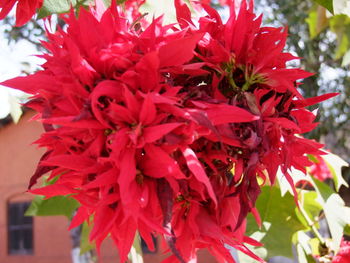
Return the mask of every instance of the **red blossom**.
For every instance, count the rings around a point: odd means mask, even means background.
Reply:
[[[30,20],[36,12],[37,9],[41,8],[42,4],[43,4],[43,0],[4,0],[0,2],[0,9],[1,7],[0,16],[0,20],[5,18],[12,9],[17,2],[16,13],[16,26],[18,27],[22,26]]]
[[[332,178],[332,174],[327,164],[324,159],[320,156],[315,156],[317,162],[315,161],[311,167],[310,165],[310,174],[316,178],[321,181],[323,181],[329,178]]]
[[[342,240],[340,247],[340,249],[335,257],[333,258],[332,263],[346,263],[350,262],[350,242],[348,241]]]
[[[54,34],[48,32],[47,53],[42,56],[47,60],[42,70],[32,75],[6,81],[2,84],[33,94],[32,100],[27,104],[36,110],[46,130],[36,142],[41,147],[48,148],[31,180],[30,187],[46,172],[50,172],[49,179],[58,177],[55,184],[29,191],[36,194],[51,196],[71,194],[81,205],[72,221],[71,228],[93,218],[93,228],[90,237],[98,246],[110,234],[120,252],[121,262],[125,261],[137,229],[151,249],[153,234],[162,234],[173,254],[165,262],[185,262],[196,258],[197,249],[206,248],[221,262],[235,262],[224,245],[228,244],[263,262],[246,248],[244,244],[261,245],[244,236],[246,216],[251,211],[260,223],[254,204],[260,192],[259,177],[264,182],[273,184],[279,167],[292,185],[293,181],[288,171],[293,167],[305,172],[305,167],[312,165],[306,154],[320,155],[322,144],[303,138],[302,134],[313,129],[315,116],[304,107],[334,96],[334,94],[306,99],[297,91],[297,81],[311,75],[303,70],[286,68],[286,62],[296,57],[282,51],[286,40],[286,29],[261,27],[261,17],[257,18],[253,12],[253,1],[248,5],[244,0],[237,16],[233,6],[227,24],[222,22],[218,13],[207,5],[202,5],[208,15],[192,22],[188,6],[177,0],[175,4],[180,28],[162,24],[162,18],[155,18],[151,24],[138,26],[114,5],[106,10],[92,8],[90,13],[82,8],[77,18],[73,13],[64,17],[68,27],[66,31],[60,29]]]

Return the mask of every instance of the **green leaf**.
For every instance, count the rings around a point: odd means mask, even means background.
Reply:
[[[296,205],[293,196],[287,192],[282,198],[279,187],[262,186],[262,192],[257,201],[256,206],[260,214],[263,224],[262,228],[259,230],[252,216],[248,216],[247,232],[248,236],[254,234],[258,241],[262,242],[267,251],[266,256],[269,257],[278,256],[293,257],[292,250],[292,237],[296,232],[305,228],[303,224],[298,219],[295,213],[295,209]]]
[[[348,163],[338,156],[334,154],[330,153],[326,155],[322,156],[328,167],[329,168],[334,180],[336,190],[339,191],[340,188],[343,184],[345,187],[349,187],[347,183],[342,176],[342,167],[348,167],[349,165]]]
[[[326,9],[325,9],[322,7],[318,7],[317,9],[310,11],[307,19],[306,20],[307,24],[308,22],[310,36],[311,38],[312,39],[319,35],[319,33],[323,31],[327,26],[328,24],[328,20],[326,14]]]
[[[347,17],[349,16],[342,14],[332,16],[329,20],[330,29],[337,35],[337,43],[338,41],[337,49],[335,57],[337,59],[341,58],[348,50],[349,48],[350,28],[349,26],[350,24],[350,17]]]
[[[92,229],[92,225],[89,226],[85,221],[82,225],[81,239],[80,242],[80,254],[83,254],[88,252],[95,248],[95,245],[89,241],[89,236]]]
[[[27,210],[25,214],[27,216],[50,216],[63,215],[67,217],[67,218],[71,218],[74,211],[78,208],[79,204],[75,199],[65,196],[58,196],[47,199],[44,199],[44,196],[36,196]]]
[[[313,257],[312,255],[314,255],[310,244],[311,238],[303,231],[299,231],[294,235],[293,240],[296,246],[296,250],[298,258],[298,263],[316,263],[316,261]]]
[[[293,194],[293,190],[290,184],[283,173],[282,172],[280,168],[279,168],[276,176],[278,184],[279,185],[282,196],[283,196],[288,192],[292,194]],[[292,168],[291,167],[290,173],[292,176],[293,184],[295,185],[300,181],[308,181],[310,180],[309,176],[307,176],[302,172],[296,169]]]
[[[308,23],[310,36],[311,38],[315,38],[318,34],[317,25],[317,11],[315,10],[310,12],[306,21]]]
[[[350,236],[350,224],[349,224],[345,226],[344,230],[344,234]]]
[[[312,256],[312,255],[307,254],[303,248],[300,244],[297,244],[296,247],[298,259],[298,263],[316,263],[315,259]]]
[[[71,8],[72,7],[77,8],[81,6],[88,6],[96,2],[93,0],[44,0],[43,7],[39,10],[38,14],[38,18],[40,19],[50,15],[53,14],[68,13]],[[102,0],[102,1],[107,8],[111,5],[111,0]]]
[[[317,201],[322,205],[328,225],[332,238],[333,245],[335,249],[339,248],[340,243],[343,235],[344,229],[350,222],[350,207],[346,207],[344,202],[342,198],[326,184],[312,177],[313,184],[317,193],[318,193]]]
[[[324,7],[328,10],[333,14],[334,12],[333,4],[333,0],[313,0],[317,3]]]
[[[68,12],[70,10],[71,6],[75,6],[77,3],[77,1],[75,0],[44,0],[43,6],[42,7],[39,11],[38,16],[38,18],[42,18],[52,14],[56,14]]]
[[[320,254],[319,248],[320,246],[320,240],[316,238],[311,238],[313,239],[310,239],[308,243],[309,243],[310,246],[312,251],[312,255],[319,256]]]

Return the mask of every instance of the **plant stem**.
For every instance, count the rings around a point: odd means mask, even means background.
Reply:
[[[306,221],[308,225],[311,229],[314,234],[315,234],[316,238],[320,241],[321,245],[325,245],[325,241],[324,239],[316,227],[315,224],[310,218],[300,202],[299,200],[299,209],[302,215]]]

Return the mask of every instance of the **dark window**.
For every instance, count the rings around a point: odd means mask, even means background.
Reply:
[[[8,206],[8,253],[13,255],[24,254],[33,254],[33,218],[31,217],[24,216],[25,211],[26,211],[30,204],[31,203],[9,203]]]
[[[155,249],[154,251],[149,250],[149,249],[145,241],[141,238],[141,248],[143,253],[146,254],[156,254],[158,249],[157,244],[157,239],[156,237],[152,235],[152,238]]]

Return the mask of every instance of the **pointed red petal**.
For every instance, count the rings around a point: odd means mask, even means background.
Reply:
[[[73,218],[72,219],[69,227],[68,230],[70,230],[74,228],[79,226],[80,225],[89,218],[89,216],[88,209],[84,206],[80,206],[77,211]]]
[[[249,122],[260,119],[259,118],[259,116],[256,116],[245,110],[241,108],[234,106],[227,105],[223,104],[224,105],[217,105],[210,107],[207,111],[208,117],[210,120],[214,125],[218,125],[228,123]]]
[[[120,172],[118,180],[118,182],[120,189],[120,193],[122,202],[126,204],[132,203],[135,197],[134,188],[131,184],[132,184],[135,179],[136,174],[135,153],[135,149],[131,148],[128,148],[124,153],[122,159],[120,163]]]
[[[49,185],[44,187],[31,190],[28,192],[39,195],[43,195],[46,197],[51,197],[61,195],[67,195],[75,193],[78,193],[78,191],[72,188],[65,185],[57,184],[52,184],[54,185]]]
[[[194,34],[193,36],[187,37],[181,39],[177,39],[161,47],[160,47],[159,51],[160,65],[161,68],[165,67],[178,66],[183,64],[189,61],[194,55],[194,50],[199,40],[203,37],[203,33],[198,34]]]
[[[73,170],[77,170],[80,171],[88,168],[94,165],[95,165],[95,161],[87,157],[78,155],[57,155],[49,158],[48,159],[41,162],[43,165],[50,166],[57,166]]]
[[[177,20],[182,29],[190,25],[191,23],[193,26],[193,22],[191,20],[191,12],[187,5],[181,0],[175,0],[175,4]]]
[[[145,140],[145,142],[150,143],[154,142],[178,127],[183,124],[181,123],[167,123],[165,124],[157,125],[144,128],[143,131],[143,136]]]
[[[293,101],[294,104],[296,108],[300,108],[305,107],[316,104],[328,99],[336,96],[340,94],[338,93],[327,93],[329,94],[325,94],[315,97],[309,98],[302,100]]]
[[[144,99],[140,113],[140,117],[139,121],[144,125],[148,125],[152,123],[156,117],[156,112],[157,114],[156,108],[150,96],[148,95],[146,95],[145,99]]]
[[[215,203],[217,206],[217,199],[211,184],[207,175],[196,155],[193,151],[193,150],[189,148],[186,148],[183,150],[183,154],[186,160],[187,165],[190,170],[196,178],[197,180],[201,182],[206,186],[208,193],[211,198]]]
[[[128,220],[123,224],[118,227],[115,227],[112,232],[112,237],[116,244],[117,245],[120,257],[120,262],[126,262],[128,254],[132,246],[137,228],[137,223],[131,218]]]

